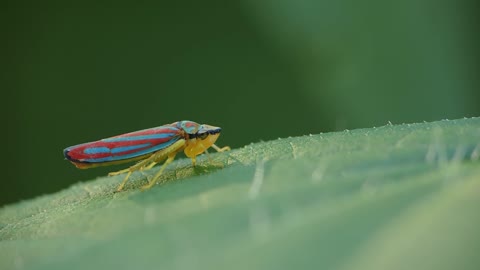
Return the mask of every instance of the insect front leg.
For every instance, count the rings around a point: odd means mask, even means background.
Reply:
[[[191,159],[193,167],[197,166],[196,165],[196,157],[192,157]]]
[[[218,152],[230,151],[232,149],[228,146],[226,146],[221,148],[217,146],[214,144],[212,144],[211,147],[215,149]],[[208,159],[211,164],[213,164],[213,162],[209,154],[208,150],[205,150],[205,152],[207,155]]]
[[[211,147],[215,149],[218,152],[230,151],[232,149],[228,146],[226,146],[222,148],[219,147],[214,144],[213,143]]]

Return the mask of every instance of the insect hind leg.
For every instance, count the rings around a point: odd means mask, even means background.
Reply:
[[[121,171],[112,172],[108,173],[108,176],[115,176],[121,174],[126,173],[130,171],[130,168],[126,168],[128,169],[119,170]]]
[[[119,192],[123,189],[129,178],[133,172],[138,170],[142,171],[145,168],[149,169],[154,166],[157,162],[152,161],[155,157],[155,155],[152,155],[152,156],[146,159],[141,161],[134,165],[126,169],[115,172],[109,173],[108,175],[110,176],[122,174],[127,172],[127,174],[124,179],[119,186],[118,186],[116,191]]]
[[[129,178],[133,171],[128,171],[127,175],[126,176],[119,186],[118,186],[116,191],[119,192],[122,190]]]
[[[174,160],[176,153],[175,151],[174,153],[170,154],[167,159],[164,163],[160,169],[154,176],[151,180],[149,180],[148,184],[141,187],[142,190],[145,190],[150,188],[154,185],[155,185],[157,181],[160,177],[164,170],[167,166],[169,164]]]
[[[156,152],[146,159],[141,161],[127,169],[118,172],[122,173],[128,172],[125,178],[122,182],[117,189],[117,192],[122,190],[124,186],[131,174],[135,171],[141,171],[145,169],[150,169],[154,166],[159,162],[167,158],[167,159],[155,176],[152,178],[146,186],[142,187],[142,190],[152,187],[160,177],[163,171],[168,164],[172,162],[176,154],[185,147],[185,140],[181,139],[176,142],[172,145],[160,151]],[[117,171],[113,174],[116,175]]]

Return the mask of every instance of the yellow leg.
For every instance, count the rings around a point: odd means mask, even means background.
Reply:
[[[176,153],[182,149],[185,145],[185,140],[181,139],[176,142],[172,145],[160,151],[156,152],[147,158],[128,168],[117,172],[110,173],[109,175],[117,175],[123,173],[128,172],[122,183],[118,186],[117,191],[121,191],[128,180],[133,171],[141,171],[145,169],[150,169],[154,166],[160,161],[165,159],[168,156],[166,163],[167,164],[171,162],[175,156]],[[154,181],[158,178],[165,167],[165,163],[159,172],[150,182]],[[172,155],[172,160],[169,159]]]
[[[130,168],[126,169],[119,172],[127,171],[128,173],[124,180],[122,182],[117,189],[117,192],[121,191],[128,180],[133,171],[137,170],[138,169],[133,168],[131,171]],[[152,162],[146,166],[145,165],[139,168],[138,170],[143,176],[148,179],[148,175],[144,173],[144,170],[148,170],[155,166],[158,163],[153,161],[154,162]],[[137,165],[136,167],[138,167]],[[117,171],[116,173],[118,173]]]
[[[108,173],[108,176],[114,176],[132,171],[140,169],[141,170],[146,169],[150,169],[156,165],[158,163],[154,161],[151,161],[156,158],[155,155],[155,153],[148,158],[139,162],[136,164],[126,169],[120,170],[121,171],[112,172]],[[148,165],[145,165],[149,162],[152,162]]]
[[[112,172],[108,173],[108,176],[114,176],[125,173],[130,171],[128,167],[127,169],[119,170],[121,171]]]
[[[192,157],[191,160],[192,160],[192,164],[195,168],[196,164],[196,157]]]
[[[158,163],[154,161],[152,161],[152,163],[145,167],[143,168],[146,169],[147,169],[147,170],[152,168]]]
[[[128,180],[129,176],[132,174],[132,170],[131,172],[130,170],[124,179],[121,183],[117,188],[117,192],[120,192],[121,191]]]
[[[228,146],[226,146],[222,148],[219,147],[214,144],[212,144],[211,147],[215,149],[218,152],[230,151],[232,149]],[[205,149],[205,152],[208,158],[210,163],[212,163],[212,160],[209,154],[208,149]],[[197,165],[196,164],[195,157],[193,157],[192,160],[193,166]]]
[[[141,187],[142,190],[145,190],[150,188],[154,185],[155,185],[157,181],[163,172],[167,165],[171,163],[174,159],[176,154],[176,152],[169,154],[168,158],[157,173],[155,175],[149,182],[148,184]]]
[[[153,162],[149,164],[149,165],[141,167],[139,170],[142,175],[146,178],[148,179],[148,175],[143,172],[144,170],[148,170],[155,166],[158,163],[154,161],[151,161]]]
[[[226,146],[222,148],[219,147],[214,144],[211,147],[215,149],[218,152],[230,151],[232,149],[228,146]],[[208,158],[210,162],[211,164],[212,162],[212,161],[209,155],[208,156],[208,151],[204,151],[207,153]]]
[[[152,154],[152,157],[151,157],[136,164],[128,168],[117,172],[109,173],[109,176],[113,175],[117,175],[126,172],[128,172],[124,179],[121,183],[117,188],[117,192],[120,192],[123,188],[128,180],[133,171],[140,170],[142,170],[145,166],[146,162],[147,164],[153,156]]]
[[[226,146],[222,148],[219,147],[214,144],[210,147],[214,148],[217,152],[222,152],[231,150],[232,149],[228,146]]]

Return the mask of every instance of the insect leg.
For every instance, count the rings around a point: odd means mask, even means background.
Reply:
[[[147,169],[147,170],[152,168],[158,163],[154,161],[153,161],[148,165],[146,166],[142,169]]]
[[[128,171],[127,175],[126,176],[119,186],[118,186],[116,191],[119,192],[121,191],[128,180],[133,171]]]
[[[125,178],[122,182],[117,189],[117,191],[121,191],[133,171],[141,170],[145,169],[149,169],[151,168],[160,161],[165,159],[168,156],[167,160],[158,173],[150,180],[148,185],[152,186],[161,174],[168,163],[170,163],[174,158],[177,152],[185,146],[185,140],[182,139],[176,142],[172,145],[162,150],[156,152],[146,159],[141,161],[127,169],[121,171],[125,172],[129,171]]]
[[[193,157],[191,158],[193,167],[197,166],[196,165],[196,157]]]
[[[142,161],[126,169],[120,171],[113,174],[108,174],[111,175],[116,175],[120,173],[127,172],[128,172],[124,179],[118,187],[116,192],[120,192],[121,191],[128,180],[133,171],[135,171],[141,169],[144,165],[150,161],[150,158],[147,159]]]
[[[161,175],[168,164],[169,164],[173,161],[175,157],[177,152],[172,152],[168,157],[168,158],[157,173],[155,175],[149,182],[148,184],[141,187],[142,190],[145,190],[151,188],[156,183],[158,179]]]
[[[156,153],[151,157],[148,159],[151,164],[147,165],[146,168],[150,168],[160,161],[166,159],[164,158],[168,157],[167,159],[160,169],[148,183],[148,184],[142,187],[141,189],[143,190],[151,188],[158,180],[163,172],[167,165],[173,161],[177,153],[182,150],[185,146],[186,141],[182,139],[165,149]]]
[[[119,171],[113,172],[108,173],[108,176],[113,176],[121,174],[128,172],[129,172],[129,168],[125,169]]]
[[[218,152],[222,152],[231,150],[232,149],[228,146],[226,146],[222,148],[219,147],[214,144],[213,143],[211,147],[215,149]]]
[[[158,162],[152,161],[151,163],[145,166],[141,167],[139,171],[140,171],[140,173],[148,179],[148,175],[143,172],[144,170],[148,170],[155,166]]]
[[[153,159],[155,159],[154,155],[151,155],[151,156],[144,160],[138,162],[134,165],[126,169],[120,170],[121,171],[112,172],[108,173],[108,176],[114,176],[132,171],[139,170],[139,169],[141,170],[145,168],[149,168],[153,167],[154,165],[149,164],[147,167],[145,167],[146,164]]]
[[[226,146],[221,148],[214,144],[212,144],[211,147],[215,149],[218,152],[230,151],[232,149],[228,146]],[[213,162],[210,156],[208,151],[206,149],[205,152],[206,153],[210,163],[213,164]]]

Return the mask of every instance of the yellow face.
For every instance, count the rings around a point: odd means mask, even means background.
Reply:
[[[218,133],[214,134],[207,134],[205,138],[198,137],[193,139],[189,139],[186,147],[184,150],[185,155],[188,157],[193,158],[202,153],[214,144],[218,138],[220,134],[221,133]]]

